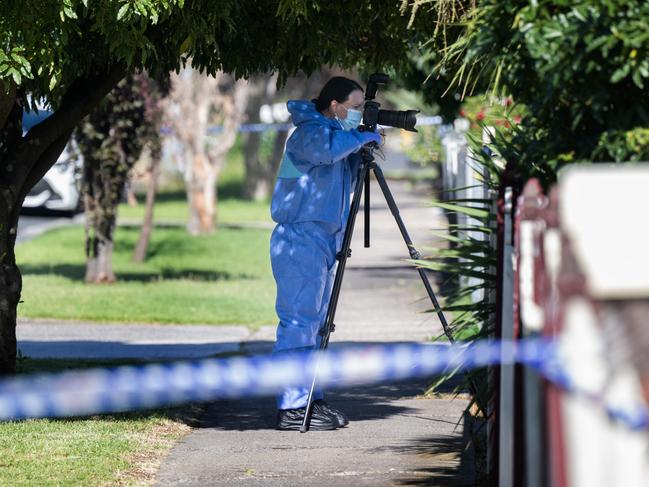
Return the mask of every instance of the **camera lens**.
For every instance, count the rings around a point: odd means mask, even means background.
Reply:
[[[416,110],[399,111],[389,110],[379,110],[378,117],[378,124],[385,126],[389,126],[404,129],[404,130],[416,132],[415,126],[416,124],[416,114],[420,111]]]

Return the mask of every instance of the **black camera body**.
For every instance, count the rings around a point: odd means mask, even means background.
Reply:
[[[374,101],[379,85],[386,85],[389,80],[389,76],[381,73],[375,73],[370,76],[365,93],[365,100],[363,116],[363,130],[374,131],[378,125],[400,128],[408,131],[417,132],[415,128],[416,120],[416,115],[420,110],[414,110],[400,111],[380,109],[380,103]]]

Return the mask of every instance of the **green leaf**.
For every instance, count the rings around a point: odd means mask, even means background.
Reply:
[[[22,78],[20,73],[18,70],[11,68],[11,70],[10,71],[13,79],[16,84],[16,85],[20,85]]]
[[[464,276],[490,280],[494,279],[495,275],[485,272],[468,269],[462,266],[423,260],[412,260],[408,259],[408,261],[414,263],[419,267],[426,268],[438,271],[446,271],[455,272]]]
[[[629,64],[625,64],[625,65],[619,68],[613,72],[610,79],[611,83],[616,83],[620,81],[627,76],[630,70],[630,66]]]
[[[118,21],[122,19],[126,14],[128,11],[130,7],[130,5],[129,3],[125,3],[119,10],[117,14],[117,19]]]
[[[433,206],[439,207],[446,210],[464,214],[478,218],[488,218],[490,214],[489,210],[485,210],[477,208],[441,202],[434,202]]]
[[[640,70],[634,70],[634,71],[632,75],[632,79],[634,83],[638,88],[642,89],[644,88],[644,84],[641,75]]]

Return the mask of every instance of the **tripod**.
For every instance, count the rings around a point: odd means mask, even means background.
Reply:
[[[365,187],[364,192],[364,247],[370,247],[370,218],[370,170],[373,171],[391,212],[395,219],[412,259],[420,259],[420,254],[415,248],[401,218],[398,208],[379,165],[375,162],[373,151],[375,146],[361,148],[361,161],[358,178],[356,182],[349,218],[348,218],[341,250],[336,256],[338,264],[325,321],[319,332],[321,339],[319,351],[327,349],[331,333],[335,330],[334,318],[337,306],[347,259],[351,254],[350,247],[355,221],[360,205],[363,183]],[[416,268],[419,274],[441,323],[444,331],[450,342],[454,341],[448,324],[426,274],[422,268]],[[300,432],[305,433],[309,429],[313,407],[313,397],[316,386],[320,359],[318,358],[316,362],[314,374],[309,393],[304,417]]]

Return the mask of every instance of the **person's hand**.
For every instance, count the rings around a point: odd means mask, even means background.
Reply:
[[[381,137],[379,133],[368,131],[364,131],[366,132],[360,132],[361,140],[363,141],[363,145],[365,145],[369,143],[374,142],[377,144],[381,144]]]
[[[378,133],[381,139],[380,144],[379,144],[382,148],[385,144],[386,140],[385,132],[382,128]]]

